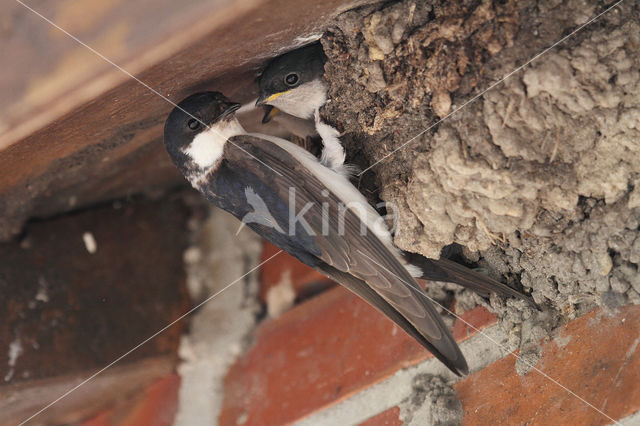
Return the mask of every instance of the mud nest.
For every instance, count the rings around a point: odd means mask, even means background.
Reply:
[[[464,260],[486,269],[491,275],[525,289],[552,314],[541,317],[512,301],[492,300],[492,307],[501,312],[508,328],[534,317],[545,329],[599,305],[610,312],[627,303],[640,303],[640,95],[640,8],[637,3],[625,3],[572,34],[608,7],[608,3],[572,1],[459,1],[449,2],[410,0],[363,7],[341,15],[321,40],[329,59],[324,72],[330,88],[330,100],[322,114],[342,131],[351,160],[367,171],[359,177],[362,192],[395,204],[399,217],[394,241],[400,248],[438,258],[443,248],[455,243],[464,246]],[[478,300],[457,289],[446,287],[437,291],[457,291],[461,308]],[[567,35],[567,39],[528,64],[531,59]],[[541,333],[530,331],[532,338]]]

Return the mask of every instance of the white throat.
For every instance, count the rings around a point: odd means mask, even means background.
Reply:
[[[308,119],[312,118],[315,110],[324,105],[327,99],[327,89],[321,79],[317,79],[301,85],[284,93],[268,103],[287,113],[301,118]]]
[[[222,156],[225,143],[227,142],[228,138],[238,135],[247,133],[234,116],[229,120],[224,120],[199,133],[190,144],[183,152],[206,174],[210,169],[216,165]]]

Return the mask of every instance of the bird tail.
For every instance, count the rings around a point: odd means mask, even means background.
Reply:
[[[437,260],[433,259],[429,259],[418,254],[405,252],[405,257],[410,264],[419,268],[422,274],[415,278],[429,280],[451,282],[472,290],[485,297],[489,297],[490,293],[496,293],[505,296],[518,298],[525,301],[534,307],[538,308],[532,298],[507,285],[480,273],[474,271],[449,259],[443,258]]]

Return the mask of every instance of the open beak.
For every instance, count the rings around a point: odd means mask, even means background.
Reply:
[[[265,111],[264,115],[262,119],[262,124],[266,124],[266,123],[270,122],[273,117],[278,114],[279,110],[276,108],[270,105],[263,105],[264,111]]]
[[[261,94],[256,101],[255,106],[260,106],[264,105],[265,101],[265,96]]]

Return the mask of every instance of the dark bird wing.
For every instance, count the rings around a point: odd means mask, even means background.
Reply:
[[[404,252],[404,255],[409,263],[420,268],[422,275],[418,278],[430,280],[451,282],[470,289],[485,297],[489,297],[490,293],[496,293],[505,296],[518,298],[525,301],[533,306],[537,308],[537,306],[531,298],[507,285],[470,269],[451,260],[445,258],[437,259],[429,259],[417,254]]]
[[[282,248],[292,250],[298,258],[325,273],[363,298],[390,318],[432,352],[457,374],[466,374],[468,370],[466,362],[457,345],[435,309],[395,254],[371,231],[361,232],[362,221],[351,209],[344,212],[342,224],[337,213],[342,205],[347,204],[352,200],[340,200],[335,191],[330,188],[287,150],[301,149],[296,146],[285,149],[268,140],[248,135],[231,138],[232,144],[225,144],[223,167],[228,167],[225,173],[242,172],[244,181],[255,182],[267,188],[278,188],[280,200],[290,200],[289,188],[295,188],[296,212],[306,211],[303,217],[311,228],[311,233],[298,224],[295,230],[295,237],[275,233],[271,230],[267,231],[258,224],[252,228]],[[295,247],[298,241],[308,241],[308,234],[313,234],[312,243],[302,247]],[[289,228],[288,219],[275,215],[284,230]],[[328,221],[323,223],[323,206],[329,210]],[[249,169],[256,176],[250,179],[246,174]],[[273,194],[264,193],[264,197],[273,198]],[[250,155],[260,158],[260,162],[255,161]]]

